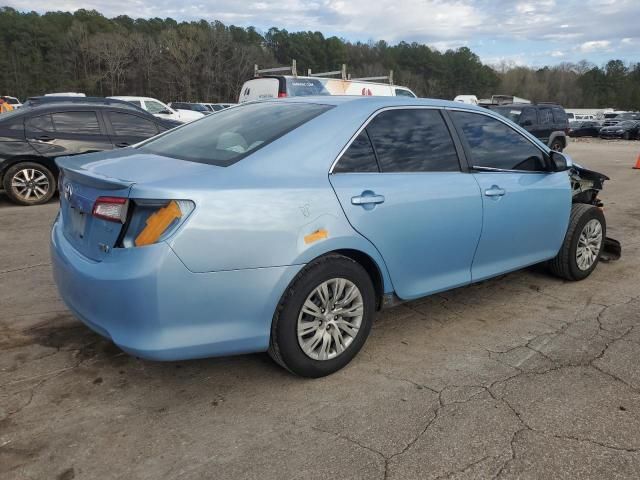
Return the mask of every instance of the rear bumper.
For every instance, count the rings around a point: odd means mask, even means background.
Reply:
[[[97,333],[111,339],[124,350],[139,357],[157,360],[178,360],[264,351],[268,348],[272,316],[283,292],[302,266],[291,266],[203,273],[193,273],[187,269],[167,244],[163,243],[140,248],[114,249],[102,262],[94,262],[79,254],[64,237],[60,223],[56,220],[51,233],[51,253],[54,278],[62,299],[78,318]]]

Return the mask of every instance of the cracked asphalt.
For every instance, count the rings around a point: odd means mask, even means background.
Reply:
[[[3,480],[44,479],[356,479],[570,479],[640,479],[640,171],[631,169],[640,150],[640,142],[573,142],[567,150],[577,162],[611,176],[603,192],[609,235],[623,242],[622,260],[600,265],[589,279],[573,284],[549,276],[540,266],[388,309],[378,317],[365,348],[349,367],[327,378],[312,380],[297,379],[278,367],[265,354],[172,363],[154,363],[129,356],[76,321],[59,300],[51,276],[48,254],[48,230],[57,209],[56,203],[30,208],[14,207],[0,195],[0,475]]]

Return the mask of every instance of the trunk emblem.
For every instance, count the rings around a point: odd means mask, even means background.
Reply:
[[[73,189],[70,183],[68,183],[65,185],[64,192],[64,196],[67,201],[71,201],[70,200],[73,194]]]

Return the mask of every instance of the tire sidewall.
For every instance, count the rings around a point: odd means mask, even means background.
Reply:
[[[56,180],[50,169],[40,163],[32,162],[22,162],[13,165],[6,170],[3,180],[3,185],[6,193],[12,202],[21,205],[27,206],[38,205],[46,203],[52,198],[56,190]],[[50,187],[46,195],[38,200],[32,201],[27,201],[21,198],[14,190],[11,184],[15,174],[21,170],[30,168],[40,172],[46,176],[49,182]]]
[[[578,266],[576,256],[578,242],[581,234],[586,224],[594,218],[600,222],[602,229],[602,238],[599,251],[601,255],[604,246],[604,242],[606,235],[606,223],[604,215],[600,209],[596,207],[588,209],[580,218],[570,240],[569,257],[568,261],[571,274],[576,280],[580,280],[589,276],[596,267],[599,262],[600,254],[588,270],[581,270]]]
[[[550,149],[555,151],[562,152],[563,148],[563,145],[561,141],[556,139],[556,140],[553,141],[550,146]],[[557,148],[554,148],[554,146],[557,146]]]
[[[280,309],[274,333],[280,355],[289,370],[296,374],[307,377],[321,377],[332,373],[346,366],[355,356],[363,346],[371,329],[375,308],[375,294],[373,285],[367,272],[358,264],[350,259],[343,257],[335,257],[313,265],[301,275],[288,292]],[[363,299],[363,316],[360,328],[356,337],[346,350],[338,356],[329,360],[315,360],[307,356],[303,351],[298,342],[297,329],[298,316],[303,304],[314,289],[323,282],[333,278],[344,278],[355,284],[359,289]]]

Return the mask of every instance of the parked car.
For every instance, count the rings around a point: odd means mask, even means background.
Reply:
[[[605,139],[620,138],[627,140],[640,138],[640,121],[634,120],[625,120],[611,126],[606,126],[600,129],[599,134],[600,137]]]
[[[417,96],[409,89],[401,86],[368,81],[346,80],[331,78],[281,75],[277,76],[267,76],[255,78],[245,82],[242,87],[238,103],[275,98],[327,95],[392,96],[402,96],[414,98]]]
[[[569,125],[565,111],[561,106],[554,104],[543,103],[539,104],[517,104],[493,106],[493,105],[488,106],[489,109],[504,116],[528,131],[552,149],[561,152],[567,145],[567,140],[566,136],[569,129]]]
[[[172,109],[179,111],[187,111],[191,112],[191,111],[200,113],[203,115],[208,115],[212,113],[205,105],[200,103],[178,102],[170,102],[169,105]]]
[[[46,102],[38,106],[27,107],[4,114],[0,118],[0,183],[11,200],[22,205],[35,205],[47,202],[55,193],[59,169],[54,162],[57,157],[114,149],[132,145],[176,126],[176,122],[159,119],[132,105],[102,104],[95,102]]]
[[[202,103],[212,112],[216,112],[232,106],[237,105],[238,104],[230,103]]]
[[[19,109],[22,105],[22,104],[18,98],[11,96],[1,96],[0,98],[1,98],[7,103],[14,109]]]
[[[148,97],[124,96],[112,96],[111,98],[128,101],[141,108],[147,111],[153,115],[159,118],[174,120],[185,123],[202,118],[204,115],[198,112],[186,110],[180,111],[175,110],[162,102],[156,99]]]
[[[570,124],[569,132],[568,133],[570,137],[598,137],[601,126],[599,122],[593,121],[577,121]]]
[[[640,112],[626,112],[617,114],[615,117],[608,118],[603,122],[603,127],[608,127],[615,126],[621,122],[628,121],[636,121],[640,120]]]
[[[526,131],[485,108],[438,100],[379,97],[329,97],[288,99],[249,103],[228,109],[118,153],[106,152],[58,160],[64,197],[51,234],[52,266],[61,297],[80,320],[133,355],[156,360],[173,360],[266,351],[282,366],[297,374],[312,377],[327,375],[345,366],[362,347],[370,331],[374,313],[381,308],[549,260],[552,273],[568,280],[584,280],[596,268],[606,233],[605,218],[597,195],[607,177],[575,165],[561,153],[550,150]]]

